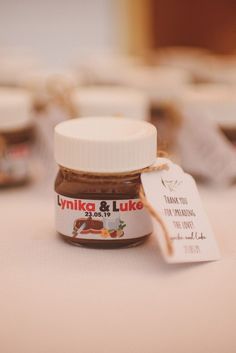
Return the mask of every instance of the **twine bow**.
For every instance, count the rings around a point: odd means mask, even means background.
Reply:
[[[154,217],[161,227],[162,229],[166,244],[168,256],[173,254],[173,247],[168,230],[162,218],[158,212],[157,214],[157,212],[148,201],[145,195],[144,189],[142,185],[141,185],[139,193],[140,200],[141,200],[143,204],[151,215],[153,217]],[[143,170],[142,169],[142,173],[146,173],[156,171],[167,170],[169,169],[168,165],[164,163],[158,166],[152,166],[148,167]]]
[[[0,135],[0,158],[2,158],[5,152],[6,148],[6,141],[4,137]]]

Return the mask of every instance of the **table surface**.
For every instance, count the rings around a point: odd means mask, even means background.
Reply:
[[[236,216],[235,212],[236,186],[226,190],[217,190],[201,188],[200,192],[218,242],[222,257],[220,261],[196,264],[166,265],[160,255],[156,239],[153,235],[145,244],[135,248],[115,250],[98,250],[74,247],[65,243],[56,236],[54,229],[53,195],[46,190],[29,187],[2,191],[0,195],[1,219],[0,246],[0,299],[0,344],[2,353],[130,353],[236,353],[236,283],[235,279],[236,267]]]

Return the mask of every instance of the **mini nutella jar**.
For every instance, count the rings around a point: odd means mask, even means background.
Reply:
[[[0,187],[12,186],[26,183],[30,178],[29,165],[30,151],[33,139],[34,132],[31,113],[31,100],[29,95],[22,90],[14,89],[0,89]]]
[[[65,240],[73,244],[102,248],[114,248],[139,244],[148,238],[152,232],[152,226],[151,217],[139,198],[141,183],[140,176],[141,170],[155,163],[157,146],[157,135],[156,128],[150,123],[122,118],[106,117],[87,117],[66,121],[57,125],[55,129],[55,158],[59,168],[55,183],[56,213],[56,230]]]

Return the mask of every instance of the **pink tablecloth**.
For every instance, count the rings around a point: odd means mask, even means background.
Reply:
[[[0,196],[1,218],[0,247],[0,345],[2,353],[168,353],[236,353],[236,279],[236,188],[220,191],[201,189],[201,195],[215,231],[222,255],[222,260],[218,262],[184,265],[166,265],[160,256],[156,239],[153,237],[144,245],[134,248],[119,250],[92,250],[70,246],[56,237],[54,230],[52,197],[46,193],[37,192],[32,188],[1,192]]]

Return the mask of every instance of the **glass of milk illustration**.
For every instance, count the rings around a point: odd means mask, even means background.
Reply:
[[[119,216],[115,218],[114,217],[112,218],[105,218],[104,216],[103,220],[104,228],[113,230],[117,230],[119,228],[120,222],[120,218]]]

